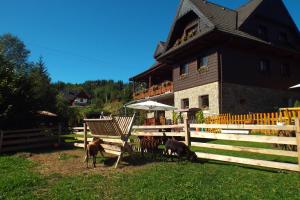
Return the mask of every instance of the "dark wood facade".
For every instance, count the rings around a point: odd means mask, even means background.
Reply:
[[[218,54],[217,49],[209,49],[211,50],[207,50],[200,52],[194,57],[189,60],[184,61],[180,64],[176,66],[177,65],[174,66],[173,75],[174,88],[174,92],[194,87],[199,86],[218,81],[219,80],[218,71]],[[208,62],[207,69],[202,71],[198,70],[199,60],[200,58],[204,57],[207,56],[208,58]],[[185,76],[180,76],[180,65],[182,65],[183,64],[187,64],[188,66],[188,72]]]

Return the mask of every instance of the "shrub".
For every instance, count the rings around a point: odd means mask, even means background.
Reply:
[[[201,110],[197,112],[196,115],[196,122],[199,124],[206,122],[205,121],[204,115],[202,110]]]

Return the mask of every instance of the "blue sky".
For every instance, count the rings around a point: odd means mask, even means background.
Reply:
[[[24,41],[31,53],[30,60],[37,60],[38,56],[43,56],[50,74],[53,82],[60,81],[80,83],[86,80],[105,79],[110,79],[128,81],[128,78],[146,69],[154,63],[153,55],[157,42],[166,39],[180,0],[85,0],[87,1],[77,0],[0,0],[1,6],[0,19],[2,19],[0,25],[0,34],[9,32],[17,36]],[[300,1],[296,0],[284,0],[286,5],[297,25],[300,27]],[[210,1],[231,8],[237,8],[248,0],[212,0]]]

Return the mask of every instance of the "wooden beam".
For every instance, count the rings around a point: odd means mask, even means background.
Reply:
[[[227,134],[218,134],[214,133],[202,132],[191,131],[191,137],[194,138],[200,138],[213,139],[228,140],[239,141],[252,142],[265,143],[278,144],[282,144],[297,145],[296,138],[294,137],[283,137],[271,136],[251,135],[247,135]]]
[[[105,152],[109,154],[118,155],[118,156],[121,155],[121,152],[117,151],[110,150],[108,149],[104,149]]]
[[[25,139],[13,140],[5,141],[3,142],[3,146],[6,146],[20,144],[24,144],[40,142],[49,141],[49,142],[52,141],[57,141],[57,137],[55,136],[46,136],[44,137],[31,138]]]
[[[84,131],[80,132],[76,132],[72,134],[84,136]],[[91,133],[88,129],[87,131],[87,135],[91,135]]]
[[[57,141],[59,145],[61,142],[61,138],[60,137],[62,134],[62,125],[60,122],[58,125],[58,133],[57,131],[58,135],[57,134],[58,138],[58,141]]]
[[[296,129],[296,134],[297,146],[298,162],[298,167],[300,171],[300,119],[298,118],[295,119]]]
[[[205,143],[193,142],[192,141],[191,146],[197,147],[208,148],[216,149],[233,151],[246,152],[257,153],[269,155],[285,156],[292,157],[296,157],[297,159],[298,155],[297,152],[291,151],[278,150],[270,149],[257,148],[249,147],[238,146],[226,145],[217,144]]]
[[[180,128],[184,128],[184,124],[180,124],[176,125],[165,125],[149,126],[133,126],[133,129],[135,130],[139,130],[154,129],[152,130],[157,129],[171,129]]]
[[[295,131],[296,129],[295,125],[282,125],[284,126],[276,125],[253,125],[235,124],[190,124],[190,127],[193,128],[204,128],[223,129],[231,129],[254,130],[280,130]]]
[[[185,119],[184,124],[184,129],[185,143],[187,146],[190,146],[190,131],[189,126],[188,119]]]
[[[4,134],[2,130],[0,130],[0,154],[2,151],[2,147]]]
[[[92,138],[93,137],[104,139],[104,138],[111,139],[121,139],[121,136],[117,136],[103,135],[97,135],[91,134]]]
[[[4,131],[3,130],[4,134],[19,133],[32,132],[44,131],[46,129],[42,129],[38,128],[40,129],[28,129],[16,130],[12,130]]]
[[[278,162],[270,161],[259,160],[246,158],[241,158],[237,157],[220,155],[205,153],[196,152],[197,157],[199,158],[206,159],[210,159],[214,160],[227,162],[234,163],[250,165],[262,167],[265,167],[279,169],[294,171],[298,171],[299,172],[300,170],[297,164],[282,163]]]
[[[27,138],[29,137],[44,136],[48,136],[43,132],[36,132],[34,133],[29,133],[13,134],[4,134],[3,138],[5,139],[9,139],[16,138],[14,139],[19,138],[25,138],[23,137]]]
[[[84,150],[88,149],[87,148],[87,123],[84,123]]]
[[[2,152],[9,152],[21,150],[30,149],[38,148],[43,147],[49,147],[53,146],[53,143],[40,143],[36,144],[30,144],[26,145],[26,144],[20,146],[19,144],[19,146],[15,146],[3,147]]]
[[[104,142],[113,143],[123,144],[123,141],[120,139],[115,139],[101,138]]]
[[[84,148],[84,144],[82,143],[73,143],[73,146],[77,147]]]
[[[106,150],[111,150],[119,152],[121,152],[121,147],[119,146],[107,144],[101,144],[102,147]]]
[[[132,133],[132,135],[137,136],[160,136],[160,137],[164,136],[165,133],[165,136],[171,137],[175,136],[173,137],[185,137],[185,133],[183,132],[136,132]]]

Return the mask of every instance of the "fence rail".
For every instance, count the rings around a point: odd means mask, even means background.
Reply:
[[[12,130],[4,131],[0,130],[0,153],[3,153],[15,151],[30,149],[43,147],[52,146],[56,143],[60,143],[60,139],[61,129],[59,126],[58,128],[54,128],[34,129]]]

